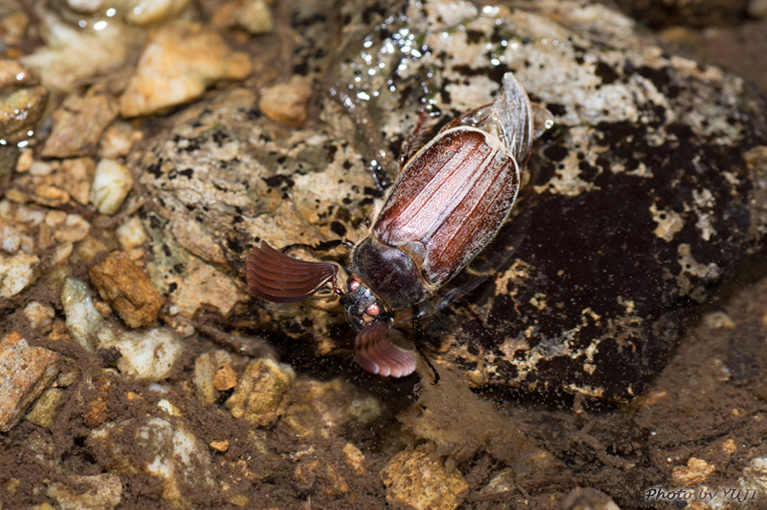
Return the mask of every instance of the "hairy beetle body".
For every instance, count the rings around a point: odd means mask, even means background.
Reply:
[[[251,251],[247,266],[247,281],[254,295],[275,302],[301,301],[329,282],[340,295],[349,320],[359,331],[355,340],[356,360],[365,369],[376,374],[399,377],[415,371],[414,359],[390,343],[386,337],[393,312],[414,306],[428,299],[457,274],[493,239],[513,206],[520,185],[520,172],[527,161],[533,137],[531,105],[523,88],[510,72],[504,76],[502,96],[496,102],[473,110],[451,122],[405,164],[398,178],[385,197],[380,211],[373,220],[367,236],[354,247],[350,258],[349,275],[345,292],[336,286],[337,267],[333,263],[301,261],[273,249],[265,243]]]

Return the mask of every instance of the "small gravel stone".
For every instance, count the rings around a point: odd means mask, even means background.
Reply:
[[[42,151],[42,157],[70,158],[94,153],[103,131],[117,116],[117,108],[112,99],[97,87],[91,87],[84,96],[74,93],[69,95],[58,109],[52,113],[53,126],[52,131],[45,144]]]
[[[200,97],[208,86],[220,80],[241,80],[249,75],[252,69],[247,53],[233,52],[226,44],[218,33],[193,23],[178,23],[152,30],[136,70],[120,100],[120,112],[125,118],[155,113]]]
[[[91,267],[89,274],[101,297],[110,303],[124,321],[131,327],[136,328],[148,325],[155,322],[164,303],[164,299],[147,274],[122,252],[114,252],[108,256],[101,262]]]
[[[0,138],[22,138],[26,136],[26,131],[35,125],[44,111],[47,103],[48,93],[46,88],[38,85],[39,81],[36,75],[15,60],[0,59],[0,90],[6,89],[6,93],[0,95]]]
[[[130,171],[126,166],[115,160],[107,159],[102,159],[98,164],[96,168],[92,188],[92,201],[101,214],[111,215],[116,213],[120,208],[131,189],[133,185],[133,177]]]
[[[296,467],[294,471],[294,476],[299,486],[303,491],[312,492],[317,491],[332,499],[337,499],[347,494],[350,489],[348,484],[335,466],[329,460],[318,458],[312,458],[310,459],[302,459]]]
[[[702,483],[715,471],[716,467],[702,459],[691,457],[688,461],[686,466],[675,466],[672,471],[672,480],[675,486],[687,487],[691,487]]]
[[[400,452],[393,457],[382,471],[381,476],[386,489],[386,501],[391,505],[407,505],[417,510],[451,510],[457,508],[463,500],[468,489],[468,485],[459,471],[454,468],[448,469],[440,459],[434,454],[427,453],[423,446],[415,450]]]
[[[88,476],[75,476],[71,478],[71,483],[67,484],[58,482],[52,484],[46,491],[47,496],[56,500],[60,509],[65,510],[87,509],[92,510],[111,510],[117,507],[122,499],[122,483],[117,475],[110,473],[103,473],[98,475]]]
[[[299,77],[294,77],[290,83],[278,84],[263,90],[259,103],[259,108],[268,118],[285,125],[296,128],[302,128],[306,122],[307,116],[306,106],[311,94],[311,86]]]
[[[56,413],[64,396],[64,390],[57,388],[48,388],[42,393],[26,416],[26,420],[43,428],[49,428],[53,422]]]
[[[0,256],[0,298],[9,298],[16,295],[35,282],[39,275],[35,266],[41,261],[37,256],[24,253],[20,253],[10,257]]]
[[[0,340],[0,432],[7,432],[17,423],[31,403],[35,401],[49,384],[57,375],[60,356],[50,350],[38,347],[30,347],[25,339],[18,332],[11,332]]]
[[[129,154],[134,144],[143,137],[143,133],[138,130],[134,130],[130,123],[119,120],[112,123],[104,132],[101,138],[99,153],[100,158],[115,159],[126,156]]]
[[[264,426],[274,423],[284,411],[285,402],[283,398],[292,385],[296,376],[292,368],[268,358],[254,360],[246,368],[231,397],[225,402],[234,418],[242,418],[253,425]]]
[[[24,315],[29,322],[31,327],[42,332],[47,332],[52,328],[55,311],[51,306],[44,305],[37,301],[31,301],[24,307]]]
[[[53,175],[52,180],[53,184],[67,191],[74,200],[82,205],[88,205],[90,198],[90,193],[92,182],[94,178],[96,165],[92,159],[87,157],[76,158],[68,159],[62,162],[60,170]]]
[[[215,368],[211,353],[204,353],[198,357],[195,363],[192,381],[195,387],[197,399],[203,405],[208,406],[214,403],[218,395],[214,384]]]
[[[129,251],[139,247],[146,242],[146,234],[140,221],[135,217],[130,217],[117,228],[115,232],[118,242],[124,251]]]
[[[271,10],[268,4],[263,0],[245,0],[241,7],[237,12],[239,17],[238,24],[252,34],[272,33],[274,26],[273,19]]]
[[[109,422],[92,431],[89,443],[103,455],[111,459],[116,474],[132,474],[138,472],[145,472],[161,481],[162,492],[161,497],[166,503],[175,508],[187,508],[192,507],[184,495],[187,490],[214,490],[215,486],[210,472],[211,460],[208,448],[193,432],[182,417],[167,412],[167,401],[160,401],[157,409],[151,410],[148,416],[129,419],[117,423]]]

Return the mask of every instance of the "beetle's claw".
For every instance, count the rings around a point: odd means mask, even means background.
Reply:
[[[391,343],[386,337],[390,325],[384,321],[380,321],[362,329],[357,335],[355,341],[356,361],[364,369],[369,372],[380,376],[397,378],[407,376],[415,371],[416,363],[412,357]]]
[[[305,261],[291,257],[271,247],[263,240],[261,246],[253,248],[247,260],[247,282],[252,293],[257,297],[279,303],[289,303],[303,300],[315,293],[321,286],[330,281],[335,285],[337,266],[328,262]]]

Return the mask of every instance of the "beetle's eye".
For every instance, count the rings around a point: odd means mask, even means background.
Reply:
[[[376,303],[370,305],[366,308],[365,313],[369,316],[373,317],[377,317],[380,314],[381,310],[380,306]]]
[[[355,290],[360,285],[360,281],[358,279],[354,278],[350,278],[347,285],[348,287],[348,291],[351,292]]]

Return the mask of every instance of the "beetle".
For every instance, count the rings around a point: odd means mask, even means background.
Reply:
[[[340,297],[349,321],[358,332],[355,339],[355,359],[364,370],[381,376],[404,377],[416,369],[415,359],[386,339],[395,312],[413,307],[435,296],[442,287],[466,267],[492,240],[508,216],[519,190],[521,174],[528,160],[534,135],[532,107],[525,90],[511,72],[504,74],[500,97],[494,102],[472,110],[449,123],[404,164],[398,177],[372,216],[367,233],[352,249],[348,263],[348,276],[345,291],[337,287],[338,266],[333,263],[301,260],[287,255],[269,246],[265,241],[251,250],[246,265],[247,282],[253,296],[277,303],[297,302],[306,299],[328,283]]]

